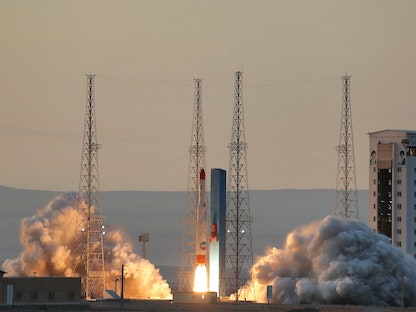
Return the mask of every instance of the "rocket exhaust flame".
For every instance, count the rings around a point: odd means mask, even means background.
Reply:
[[[207,285],[208,281],[207,272],[206,266],[203,264],[198,264],[196,268],[195,274],[194,289],[195,292],[206,292],[208,289]]]
[[[18,258],[6,260],[3,264],[3,268],[11,276],[32,276],[34,271],[39,276],[72,276],[72,252],[76,246],[75,239],[75,228],[77,209],[77,193],[71,193],[58,195],[45,207],[41,209],[34,216],[21,220],[21,239],[24,249]],[[106,276],[107,289],[111,289],[115,279],[120,277],[122,264],[125,264],[125,298],[142,298],[155,297],[168,298],[172,295],[169,286],[162,278],[158,270],[147,260],[141,258],[132,251],[132,246],[120,230],[107,230],[104,237],[105,271],[110,272]]]
[[[245,286],[250,289],[255,288],[256,299],[263,302],[267,302],[266,289],[268,284],[273,286],[273,295],[272,302],[288,304],[301,303],[332,304],[377,305],[400,306],[402,294],[405,305],[416,306],[416,262],[412,256],[406,255],[398,248],[391,245],[388,238],[382,235],[375,234],[363,223],[328,216],[322,220],[297,229],[287,235],[286,242],[283,249],[273,248],[255,263],[252,269],[252,284]]]

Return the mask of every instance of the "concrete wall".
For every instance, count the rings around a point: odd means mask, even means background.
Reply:
[[[80,303],[81,297],[81,279],[78,277],[0,277],[0,304],[30,304],[53,303]]]

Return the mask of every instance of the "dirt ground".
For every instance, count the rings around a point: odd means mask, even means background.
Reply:
[[[30,306],[16,306],[12,307],[0,306],[0,311],[43,312],[63,311],[80,312],[94,312],[117,311],[146,312],[168,312],[172,311],[193,312],[229,312],[233,311],[246,312],[261,312],[266,311],[289,312],[397,312],[401,311],[410,312],[416,312],[416,307],[403,308],[364,306],[307,305],[292,305],[270,304],[264,304],[248,302],[244,303],[226,302],[207,304],[200,304],[192,303],[188,304],[180,303],[173,303],[172,301],[154,300],[127,300],[123,303],[116,301],[102,301],[83,303],[80,305],[65,305],[61,306],[57,305],[52,306],[48,305]]]
[[[267,311],[290,312],[394,312],[398,311],[416,312],[416,307],[406,308],[380,307],[356,306],[313,305],[298,305],[264,304],[248,302],[242,302],[238,303],[232,302],[224,302],[209,304],[195,304],[173,303],[170,301],[146,300],[124,301],[123,310],[136,312],[140,311],[154,312],[177,311],[190,312],[194,311],[203,312],[211,312],[245,311],[256,312]],[[112,311],[121,310],[121,303],[111,302],[96,302],[90,304],[90,311]]]

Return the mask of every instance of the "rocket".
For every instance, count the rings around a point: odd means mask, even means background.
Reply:
[[[206,265],[206,241],[207,235],[206,231],[207,227],[207,217],[206,196],[205,173],[204,169],[201,168],[199,178],[199,200],[196,213],[196,265]]]

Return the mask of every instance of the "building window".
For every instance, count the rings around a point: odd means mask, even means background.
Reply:
[[[376,192],[374,190],[373,194],[374,198],[376,196]]]
[[[398,167],[397,171],[398,169],[398,172],[402,172],[401,168],[402,169],[401,167]]]
[[[402,218],[401,217],[397,217],[397,221],[400,222],[401,222]]]
[[[74,291],[69,291],[68,294],[68,300],[73,300],[75,296],[74,293]]]
[[[400,179],[398,179],[397,182],[398,185],[401,185],[402,184],[402,180]]]
[[[402,230],[401,229],[397,229],[397,234],[402,234]]]
[[[36,301],[37,299],[37,292],[35,291],[34,290],[31,294],[31,299],[32,301]]]
[[[55,298],[55,292],[54,291],[50,291],[48,295],[48,299],[51,301],[53,301]]]
[[[406,156],[416,156],[416,147],[412,146],[408,146],[406,149]],[[402,151],[399,153],[403,153]]]
[[[397,246],[401,246],[402,245],[400,241],[398,241],[397,244]]]
[[[414,234],[416,235],[416,230],[414,230]]]
[[[15,297],[16,301],[18,301],[22,300],[22,293],[23,292],[19,291],[17,293],[16,291],[16,296]],[[416,230],[415,231],[416,233]]]
[[[401,197],[402,196],[402,192],[400,191],[398,191],[397,194],[398,197]]]
[[[416,204],[414,204],[414,208],[416,211]]]
[[[416,241],[414,244],[414,247],[416,247]]]
[[[373,209],[376,209],[376,204],[373,204]]]
[[[376,167],[374,167],[373,170],[373,172],[376,172]]]
[[[373,221],[375,222],[376,221],[376,217],[374,215],[373,217]]]
[[[402,209],[402,205],[401,204],[397,204],[397,209],[400,209],[398,210]]]

